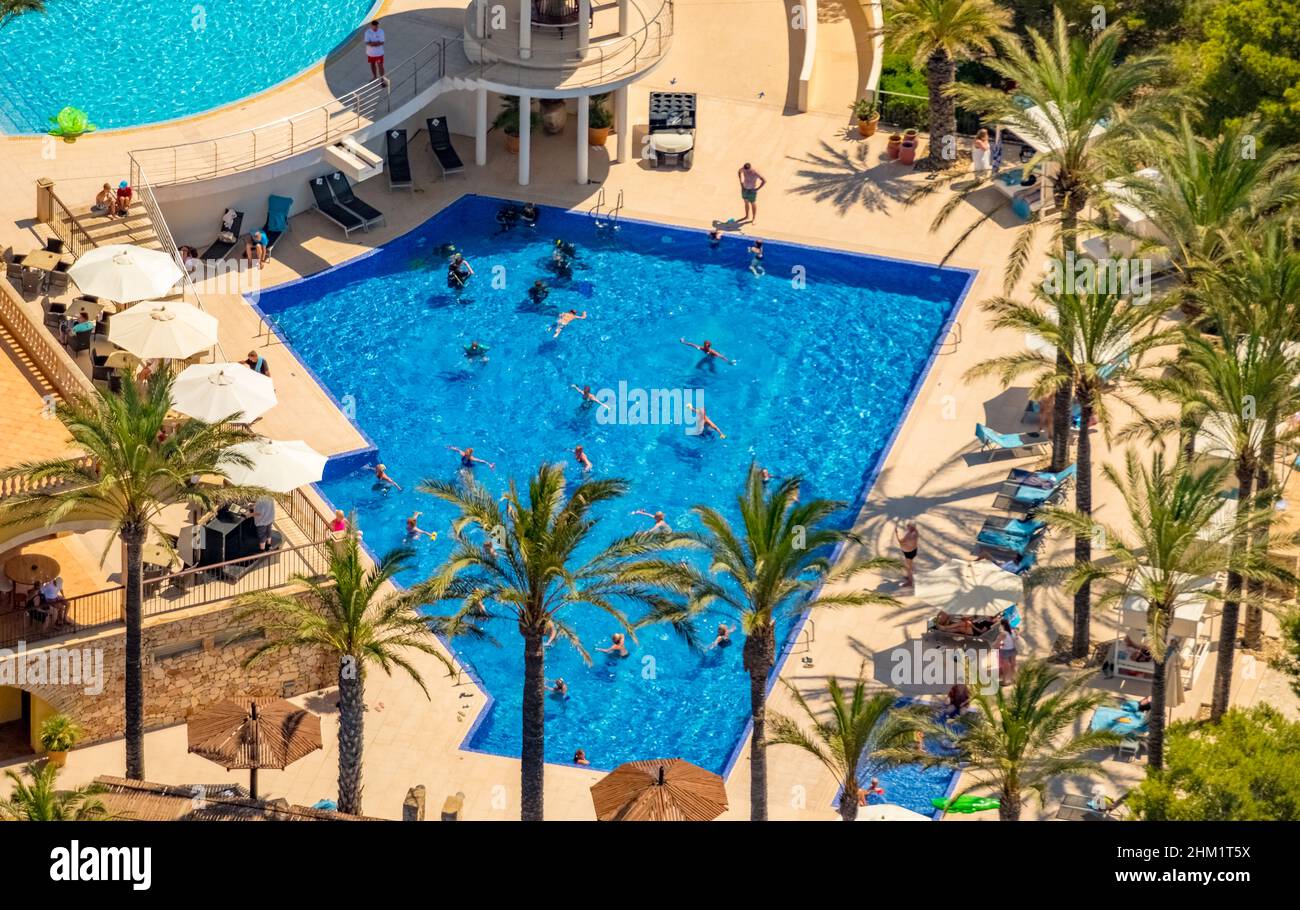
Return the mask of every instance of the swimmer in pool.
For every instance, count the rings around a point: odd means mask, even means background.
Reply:
[[[574,450],[574,457],[576,462],[582,467],[585,472],[591,472],[593,469],[593,464],[589,457],[585,453],[582,445],[577,445]]]
[[[667,523],[663,511],[650,512],[645,510],[638,509],[629,514],[644,516],[653,519],[654,523],[651,532],[671,533],[672,529]]]
[[[716,227],[709,231],[708,236],[710,247],[714,249],[719,248],[722,238],[722,231]]]
[[[423,512],[417,511],[406,519],[406,537],[408,541],[413,541],[422,536],[426,536],[432,541],[437,540],[437,533],[424,530],[418,527],[418,520]]]
[[[762,467],[761,472],[761,482],[765,485],[770,482],[773,478],[773,476],[768,469]]]
[[[714,348],[710,340],[705,339],[702,345],[687,341],[685,338],[680,338],[680,343],[698,350],[704,355],[701,364],[711,361],[714,358],[719,359],[730,365],[734,365],[735,362],[729,359]]]
[[[755,240],[752,246],[747,249],[751,256],[751,262],[748,269],[756,276],[761,276],[765,274],[765,270],[762,264],[763,258],[763,242],[760,240]]]
[[[709,651],[719,647],[725,647],[731,645],[731,635],[735,630],[734,626],[729,628],[724,624],[719,624],[717,630],[715,639],[708,649]]]
[[[539,305],[546,300],[549,294],[549,288],[542,279],[537,279],[527,292],[530,299],[535,305]]]
[[[461,253],[457,252],[452,257],[448,265],[448,286],[464,288],[471,277],[475,274],[471,266]]]
[[[539,211],[533,202],[526,202],[523,206],[519,213],[520,216],[525,225],[531,228],[536,227],[539,216]]]
[[[590,385],[585,385],[580,388],[576,385],[571,384],[570,388],[578,392],[582,395],[584,408],[589,404],[595,404],[603,408],[607,411],[612,410],[609,404],[600,401],[596,395],[592,392]]]
[[[473,340],[470,345],[465,348],[464,352],[467,359],[472,360],[478,359],[482,362],[486,363],[489,359],[487,355],[489,348],[480,344],[477,340]]]
[[[545,646],[549,647],[554,643],[558,635],[558,628],[552,619],[547,619],[544,629],[547,635]]]
[[[697,408],[687,403],[684,408],[689,412],[693,412],[696,416],[696,435],[703,434],[706,429],[711,429],[718,434],[720,438],[725,439],[726,435],[711,419],[703,407]]]
[[[473,469],[476,463],[486,464],[491,469],[495,470],[495,464],[485,459],[480,458],[474,455],[472,447],[464,449],[449,445],[446,448],[455,452],[460,456],[461,466],[467,469]]]
[[[564,328],[570,323],[575,320],[583,320],[587,319],[587,311],[584,311],[579,315],[575,308],[561,314],[557,318],[556,324],[553,337],[558,338]]]
[[[598,648],[595,650],[622,658],[628,657],[629,653],[624,641],[624,634],[620,632],[616,632],[611,635],[611,645],[607,648]]]
[[[586,757],[584,749],[576,749],[573,760],[573,764],[586,766],[590,766],[590,762]]]
[[[566,258],[576,258],[577,254],[577,249],[575,244],[558,238],[554,241],[555,253]]]
[[[402,492],[402,487],[386,473],[386,466],[383,464],[379,464],[374,467],[375,486],[386,488],[390,485]]]
[[[554,685],[546,687],[548,691],[552,693],[553,697],[561,699],[569,699],[568,686],[562,678],[557,678]]]

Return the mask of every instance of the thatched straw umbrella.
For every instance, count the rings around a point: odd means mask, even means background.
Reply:
[[[259,769],[281,770],[311,752],[322,748],[320,717],[281,698],[226,699],[192,718],[187,722],[188,750],[230,770],[247,768],[250,772],[250,795],[257,799],[257,773]]]
[[[712,821],[727,809],[728,804],[724,781],[720,776],[677,758],[624,763],[590,788],[597,818],[602,821]]]

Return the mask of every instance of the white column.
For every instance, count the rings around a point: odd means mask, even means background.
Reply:
[[[531,96],[520,95],[520,108],[519,137],[520,143],[518,167],[518,183],[522,186],[529,185],[530,167],[531,100]]]
[[[588,184],[589,168],[589,142],[588,137],[590,96],[579,96],[577,100],[577,169],[576,179],[579,186]]]
[[[481,40],[485,38],[487,33],[488,7],[487,0],[477,0],[476,7],[475,25],[477,38]]]
[[[628,35],[630,13],[629,4],[629,0],[618,0],[618,12],[619,16],[618,35]]]
[[[475,155],[476,165],[481,166],[486,165],[488,124],[487,119],[487,88],[477,88],[476,93]]]
[[[628,87],[624,86],[614,91],[615,110],[616,152],[616,159],[619,164],[627,160],[631,134],[631,126],[628,114]]]
[[[519,47],[520,59],[526,60],[531,58],[531,10],[532,0],[520,0],[520,20]]]
[[[579,0],[578,11],[577,53],[581,57],[587,53],[589,45],[589,37],[591,10],[591,0]]]

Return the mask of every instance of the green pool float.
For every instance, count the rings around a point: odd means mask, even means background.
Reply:
[[[1000,801],[996,798],[966,794],[950,800],[939,798],[932,799],[931,803],[934,808],[946,811],[966,814],[1000,808]]]
[[[70,105],[62,109],[56,116],[49,118],[54,127],[48,131],[49,135],[60,138],[67,143],[72,143],[82,136],[93,132],[98,128],[89,119],[88,115],[83,111]]]

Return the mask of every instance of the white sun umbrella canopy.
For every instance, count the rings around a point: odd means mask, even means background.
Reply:
[[[932,821],[930,817],[898,805],[892,804],[881,804],[860,807],[855,821]]]
[[[1230,414],[1222,412],[1212,412],[1204,419],[1198,429],[1193,442],[1194,452],[1230,461],[1236,458],[1238,445],[1237,433],[1240,423]],[[1264,419],[1256,418],[1250,421],[1248,431],[1251,445],[1257,450],[1263,439],[1265,426]]]
[[[239,422],[250,423],[259,418],[274,406],[277,401],[272,380],[240,363],[201,363],[189,366],[177,376],[172,388],[172,406],[175,411],[205,422],[211,423],[238,414]]]
[[[1107,363],[1125,356],[1132,347],[1131,333],[1125,332],[1113,341],[1109,347],[1098,353],[1103,363]],[[1025,333],[1025,345],[1031,351],[1041,354],[1050,360],[1055,360],[1056,354],[1056,346],[1036,333]],[[1054,323],[1058,322],[1059,316],[1056,311],[1048,309],[1045,313],[1046,317]],[[1082,357],[1082,351],[1076,347],[1075,358]]]
[[[950,612],[959,614],[994,607],[1000,610],[1021,601],[1024,595],[1023,581],[1020,577],[999,567],[988,560],[975,561],[955,559],[932,571],[916,574],[914,594],[919,600],[939,606]]]
[[[260,487],[276,492],[285,493],[322,479],[327,458],[313,449],[302,440],[282,441],[262,438],[234,445],[228,451],[245,457],[250,462],[248,466],[237,464],[223,457],[219,467],[231,482],[239,485]]]
[[[165,296],[183,277],[183,272],[172,257],[164,252],[126,244],[115,244],[96,248],[81,255],[68,271],[69,278],[83,294],[104,298],[121,303],[127,303]]]
[[[180,302],[145,301],[113,316],[109,326],[109,341],[142,359],[184,359],[217,344],[218,324],[214,317],[192,305]]]

